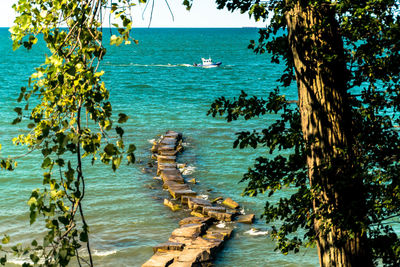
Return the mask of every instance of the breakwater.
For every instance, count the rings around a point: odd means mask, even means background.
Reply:
[[[164,200],[164,204],[174,212],[184,208],[190,210],[190,217],[183,218],[179,223],[179,227],[172,231],[171,236],[166,242],[153,247],[154,255],[141,266],[144,267],[160,267],[169,266],[174,267],[197,266],[201,267],[212,266],[212,262],[216,257],[218,251],[222,248],[224,243],[232,236],[233,229],[232,225],[227,227],[219,222],[231,222],[252,223],[254,220],[254,214],[243,215],[240,211],[240,205],[230,198],[217,197],[211,201],[200,197],[185,180],[176,161],[178,153],[183,152],[182,138],[182,134],[173,131],[169,131],[155,142],[152,148],[153,157],[157,162],[157,179],[162,180],[162,188],[168,191],[171,198]]]

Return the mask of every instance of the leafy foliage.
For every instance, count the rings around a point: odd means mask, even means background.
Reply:
[[[398,266],[400,262],[400,240],[392,225],[400,218],[400,173],[399,159],[400,137],[398,133],[400,100],[399,66],[400,48],[398,41],[400,38],[399,1],[391,0],[367,1],[344,1],[307,1],[309,7],[317,9],[327,4],[334,9],[340,35],[344,43],[346,70],[346,90],[351,99],[349,115],[352,121],[351,134],[355,140],[352,146],[356,179],[360,179],[365,190],[364,199],[354,203],[348,203],[349,209],[366,208],[366,216],[360,220],[338,214],[328,217],[331,224],[349,228],[356,227],[368,235],[368,245],[372,250],[374,262],[380,262],[387,266]],[[278,220],[280,225],[272,235],[278,240],[277,246],[282,252],[297,251],[303,245],[312,245],[315,241],[314,223],[317,216],[321,216],[312,205],[320,189],[316,184],[311,187],[308,180],[307,151],[309,145],[305,143],[301,129],[300,116],[298,107],[292,104],[297,101],[289,101],[276,90],[269,94],[268,100],[255,97],[250,98],[243,92],[237,99],[229,100],[221,97],[213,103],[209,112],[212,116],[223,115],[229,121],[241,118],[248,119],[277,112],[281,118],[260,132],[252,131],[238,133],[234,146],[245,147],[266,146],[271,152],[290,151],[290,155],[286,157],[279,155],[272,159],[265,157],[257,158],[254,166],[244,176],[242,181],[248,181],[244,194],[254,196],[260,193],[267,193],[270,197],[278,190],[285,190],[286,197],[281,198],[277,203],[267,201],[264,214],[267,224]],[[286,13],[297,1],[256,1],[216,0],[220,8],[247,12],[257,20],[270,18],[270,25],[265,29],[259,29],[260,37],[258,41],[250,41],[249,48],[260,54],[267,52],[271,54],[273,63],[283,63],[287,66],[279,81],[283,91],[295,80],[293,56],[288,43]],[[346,183],[340,186],[354,189],[354,185]],[[312,47],[316,51],[324,51],[322,47]],[[319,211],[330,208],[318,206]],[[329,53],[324,53],[323,57],[329,57]],[[327,165],[325,172],[331,171]],[[349,189],[348,195],[355,193]]]
[[[17,256],[29,255],[31,262],[23,266],[66,266],[72,258],[76,258],[79,265],[83,263],[93,266],[89,241],[89,227],[85,219],[82,202],[85,195],[85,178],[82,163],[84,157],[90,159],[92,164],[98,159],[107,164],[115,171],[121,165],[122,159],[126,154],[129,164],[134,162],[135,145],[126,146],[122,138],[124,131],[120,125],[126,122],[129,117],[121,113],[116,120],[112,118],[112,107],[109,101],[109,93],[101,79],[104,72],[98,70],[100,62],[107,52],[103,45],[102,16],[106,8],[110,8],[111,15],[121,22],[116,24],[118,35],[111,36],[111,45],[129,44],[133,39],[129,35],[132,25],[128,12],[133,3],[129,0],[119,0],[117,3],[105,0],[20,0],[13,7],[18,14],[14,26],[10,28],[14,50],[22,46],[30,50],[42,38],[46,44],[50,55],[46,55],[43,65],[39,66],[29,79],[28,87],[22,87],[17,102],[25,102],[24,107],[15,107],[16,117],[14,124],[29,120],[27,133],[20,135],[13,140],[16,145],[26,145],[30,151],[39,150],[43,156],[42,163],[44,188],[33,190],[28,203],[30,210],[30,223],[33,224],[39,217],[43,217],[48,231],[41,242],[34,240],[29,248],[15,247],[11,249]],[[2,169],[12,170],[14,162],[10,159],[1,160]],[[80,255],[81,246],[86,246],[88,257]],[[8,236],[2,239],[4,244],[10,240]],[[2,257],[0,263],[5,265],[6,257]],[[117,137],[109,133],[115,130]],[[30,107],[32,102],[38,104]]]

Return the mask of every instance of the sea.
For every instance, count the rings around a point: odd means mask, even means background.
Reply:
[[[153,179],[154,174],[144,172],[151,155],[150,150],[152,142],[169,129],[183,133],[185,150],[178,158],[178,162],[187,164],[184,175],[188,179],[195,178],[198,183],[192,188],[205,198],[230,197],[241,204],[244,214],[256,213],[256,222],[252,225],[233,224],[234,234],[218,255],[214,263],[216,267],[276,267],[310,267],[319,266],[316,248],[303,249],[296,254],[283,255],[275,249],[275,242],[270,235],[273,224],[268,224],[261,218],[267,196],[248,197],[242,195],[246,183],[239,183],[243,175],[259,156],[270,156],[265,148],[233,149],[236,132],[258,130],[268,126],[277,116],[273,114],[247,121],[242,119],[229,123],[223,118],[207,116],[207,112],[215,99],[222,96],[232,99],[240,95],[242,89],[250,96],[265,97],[279,85],[278,80],[285,66],[270,63],[270,54],[258,55],[247,48],[249,41],[258,39],[258,30],[251,28],[144,28],[133,30],[132,35],[140,43],[125,46],[111,47],[106,44],[107,53],[99,68],[106,72],[103,79],[109,92],[115,118],[120,113],[126,113],[130,118],[124,126],[126,143],[135,143],[137,164],[131,165],[124,164],[115,172],[98,161],[93,166],[88,162],[84,161],[84,174],[86,178],[87,190],[83,204],[86,220],[90,227],[90,239],[95,266],[140,266],[153,255],[152,247],[167,240],[181,218],[188,216],[188,210],[173,212],[163,205],[163,200],[169,194],[161,190],[160,182]],[[13,145],[12,138],[27,132],[26,121],[17,125],[10,125],[17,114],[12,110],[20,105],[16,102],[21,86],[27,86],[29,76],[42,64],[48,51],[41,41],[30,52],[21,48],[13,52],[8,28],[0,28],[0,131],[1,157],[19,157],[17,169],[12,172],[0,171],[0,237],[5,234],[10,236],[12,244],[29,244],[34,238],[41,240],[44,230],[42,217],[34,225],[29,225],[29,209],[27,202],[33,189],[42,188],[41,155],[37,151],[26,155],[27,148]],[[202,57],[222,62],[221,67],[207,69],[192,67],[192,63],[200,63]],[[290,100],[297,100],[297,91],[294,86],[281,91]],[[21,266],[24,260],[10,256],[6,266]],[[284,189],[271,200],[276,201],[281,197],[288,196],[290,189]],[[104,29],[106,42],[113,30]]]

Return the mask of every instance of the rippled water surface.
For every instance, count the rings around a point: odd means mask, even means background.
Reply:
[[[260,217],[265,201],[265,195],[253,198],[239,196],[246,185],[238,182],[256,157],[266,152],[261,149],[233,150],[232,145],[236,131],[264,127],[275,117],[267,116],[255,121],[239,121],[228,124],[223,119],[205,116],[214,98],[221,96],[231,97],[238,96],[243,89],[251,95],[266,96],[268,92],[274,89],[282,67],[270,64],[267,55],[256,55],[246,48],[250,39],[258,38],[256,29],[137,29],[134,34],[140,45],[110,47],[101,67],[106,71],[104,79],[110,91],[114,114],[125,112],[130,118],[124,129],[127,141],[135,143],[138,148],[137,155],[138,160],[145,163],[149,157],[150,140],[169,129],[179,131],[184,134],[187,149],[178,160],[191,166],[187,178],[196,178],[200,183],[193,188],[202,194],[234,198],[244,206],[245,212],[256,213],[258,219],[254,226],[237,225],[234,236],[219,255],[214,266],[244,266],[248,267],[269,266],[318,266],[316,250],[305,250],[296,255],[283,256],[274,250],[274,242],[266,235],[253,234],[268,231],[272,225],[266,225]],[[163,206],[162,198],[168,194],[152,189],[160,187],[151,174],[145,174],[140,171],[144,163],[123,166],[115,173],[98,163],[93,166],[86,164],[87,192],[84,205],[91,231],[91,239],[96,266],[139,266],[152,256],[152,246],[166,241],[180,219],[187,215],[186,211],[173,213]],[[25,131],[24,125],[10,126],[15,114],[12,110],[15,106],[20,87],[27,85],[27,78],[42,61],[46,48],[39,46],[28,52],[21,49],[13,53],[7,29],[0,29],[0,142],[3,146],[1,156],[24,154],[25,149],[12,146],[11,138]],[[27,203],[31,190],[41,186],[40,155],[33,153],[20,160],[17,170],[11,173],[0,172],[0,234],[8,233],[14,241],[25,243],[42,233],[41,222],[29,227]],[[208,69],[195,68],[187,65],[209,56],[224,63],[220,68]],[[295,99],[296,90],[292,88],[285,93],[289,99]]]

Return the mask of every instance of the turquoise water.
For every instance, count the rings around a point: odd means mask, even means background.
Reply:
[[[300,254],[284,256],[274,250],[274,243],[268,235],[253,236],[246,232],[252,227],[265,232],[272,226],[267,225],[260,219],[266,196],[252,198],[239,196],[246,184],[238,184],[241,177],[256,157],[266,152],[261,149],[233,150],[232,145],[236,131],[263,127],[272,121],[273,116],[266,116],[255,121],[239,121],[228,124],[222,119],[205,116],[214,99],[220,96],[232,97],[240,94],[241,89],[252,95],[264,96],[276,87],[282,67],[270,64],[267,55],[256,55],[246,48],[250,39],[258,38],[256,29],[139,29],[134,31],[134,37],[139,40],[139,45],[135,45],[109,48],[101,67],[106,71],[104,79],[110,91],[114,114],[123,112],[131,116],[124,129],[127,141],[136,144],[138,161],[146,162],[149,156],[150,141],[170,128],[184,134],[187,149],[177,161],[189,163],[189,177],[200,181],[193,189],[204,195],[231,197],[241,203],[247,213],[256,213],[258,219],[253,226],[237,225],[234,237],[228,242],[215,263],[216,267],[229,266],[319,266],[315,249],[303,250]],[[96,266],[139,266],[152,256],[152,246],[166,241],[180,218],[186,217],[186,212],[171,213],[161,202],[167,194],[151,188],[159,186],[158,182],[153,180],[153,175],[141,173],[144,163],[121,167],[116,173],[97,162],[94,166],[86,165],[87,193],[84,204],[88,222],[91,228],[91,241]],[[46,49],[39,46],[28,52],[21,49],[13,53],[7,29],[0,29],[0,142],[3,146],[0,156],[24,154],[25,150],[12,145],[11,138],[26,130],[22,124],[14,127],[10,123],[14,117],[14,110],[20,87],[27,85],[27,78],[42,61]],[[7,232],[14,242],[28,243],[34,237],[38,237],[43,230],[40,223],[29,226],[27,201],[32,190],[41,186],[40,155],[33,153],[20,160],[17,170],[11,173],[0,172],[0,235]],[[208,69],[189,67],[183,64],[199,63],[201,56],[224,62],[220,68]],[[292,88],[285,92],[289,99],[296,99],[296,89]]]

